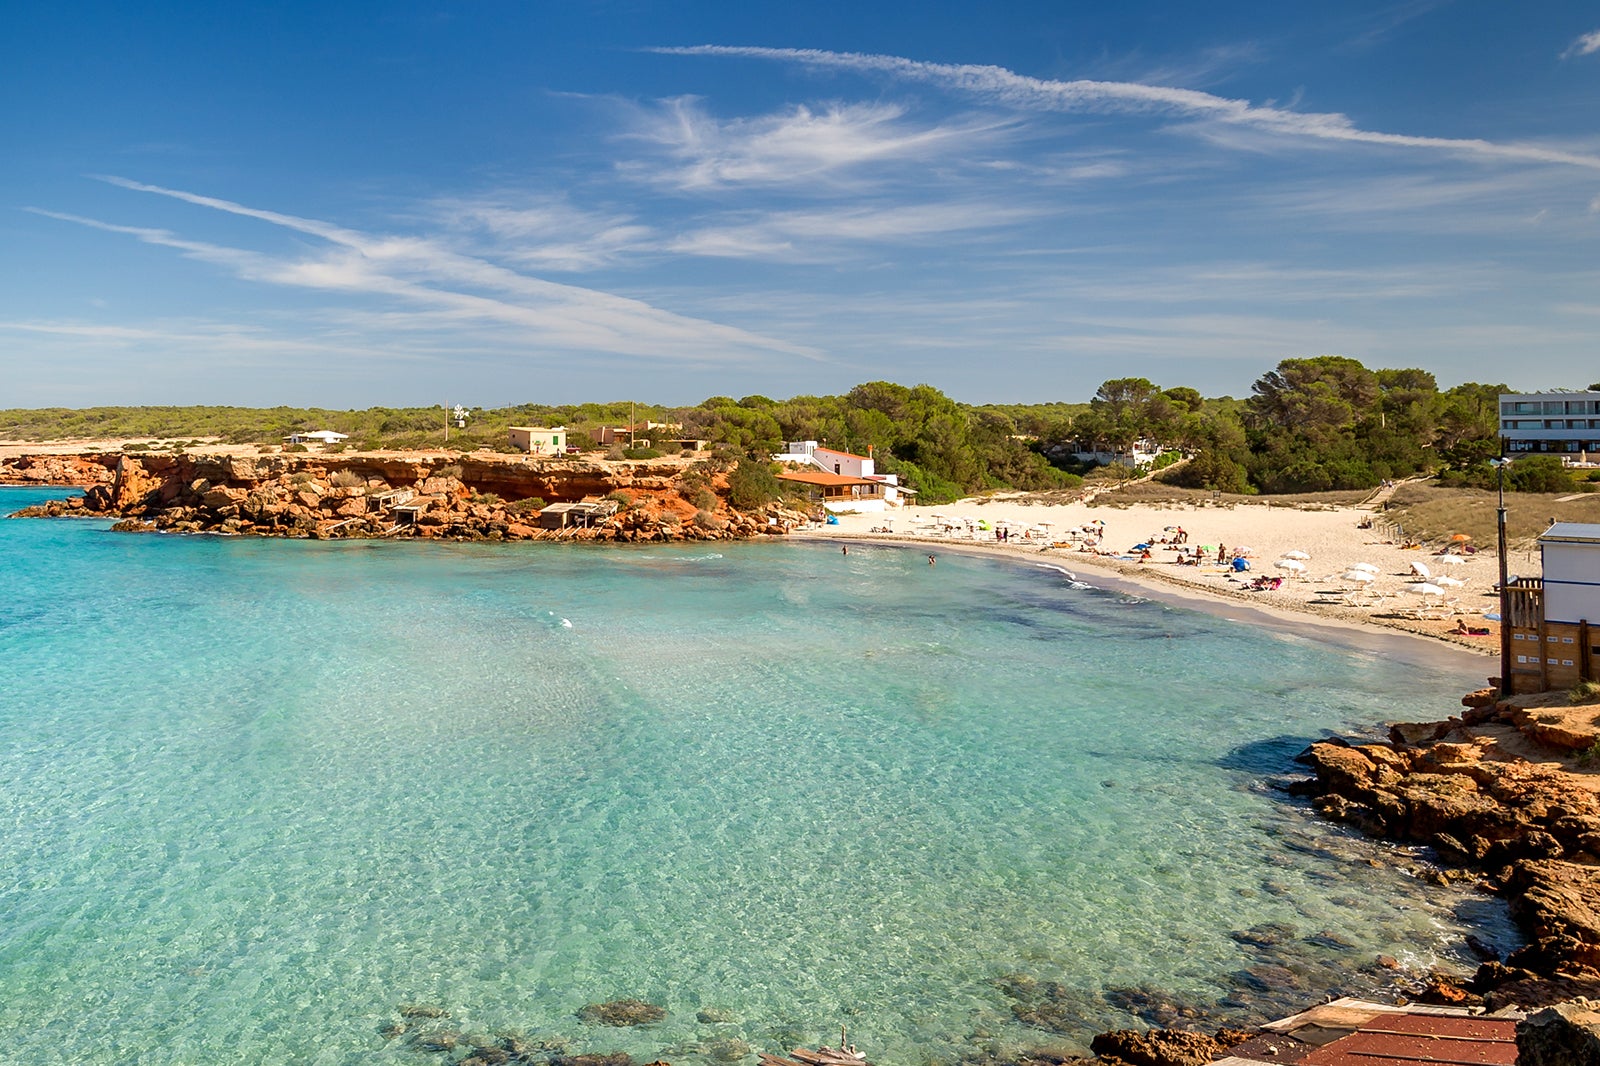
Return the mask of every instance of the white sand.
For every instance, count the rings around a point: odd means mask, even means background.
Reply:
[[[1246,602],[1277,615],[1316,615],[1322,622],[1396,629],[1447,640],[1489,654],[1498,654],[1498,625],[1481,616],[1496,609],[1497,564],[1492,551],[1468,555],[1456,566],[1438,562],[1436,545],[1407,549],[1360,525],[1374,514],[1360,508],[1301,509],[1264,503],[1232,506],[1029,504],[1025,495],[963,500],[952,505],[909,507],[879,514],[840,515],[838,524],[810,530],[800,535],[914,543],[960,549],[1026,554],[1036,563],[1042,555],[1068,570],[1110,570],[1153,591],[1182,592],[1233,602]],[[1455,600],[1455,614],[1433,620],[1406,616],[1425,602],[1441,602],[1409,592],[1409,586],[1424,580],[1411,571],[1413,562],[1466,582],[1462,587],[1446,587],[1445,601]],[[1153,538],[1171,538],[1170,525],[1188,531],[1188,544],[1211,546],[1203,566],[1178,566],[1173,548],[1154,544],[1149,562],[1114,558]],[[1067,532],[1103,520],[1105,533],[1096,551],[1059,547]],[[1241,574],[1215,563],[1217,546],[1251,548],[1251,571]],[[989,522],[991,531],[969,536],[963,523],[954,534],[938,534],[932,522],[935,514],[950,520],[968,517]],[[1273,564],[1291,550],[1308,554],[1301,577]],[[1375,580],[1364,586],[1344,576],[1358,562],[1376,566]],[[1248,582],[1261,575],[1286,578],[1276,591],[1249,591]],[[1488,636],[1456,636],[1447,632],[1459,618],[1469,626],[1491,629]],[[1013,524],[1010,541],[998,545],[992,528],[1000,520]],[[1049,522],[1049,532],[1023,537],[1020,528]],[[892,524],[893,535],[871,532]]]

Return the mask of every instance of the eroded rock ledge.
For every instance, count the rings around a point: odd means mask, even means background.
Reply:
[[[18,513],[25,516],[84,516],[121,518],[118,529],[323,538],[419,537],[470,540],[534,540],[644,541],[737,539],[784,532],[807,516],[774,505],[756,513],[737,511],[725,500],[726,475],[713,465],[670,462],[616,464],[580,457],[537,460],[488,454],[444,457],[296,454],[233,456],[186,454],[164,455],[26,456],[0,464],[0,482],[85,486],[83,497],[49,502]],[[616,513],[582,528],[542,529],[539,506],[606,497],[617,506]]]
[[[1390,742],[1353,745],[1338,739],[1315,743],[1298,758],[1316,774],[1295,789],[1312,797],[1317,811],[1378,838],[1431,845],[1445,878],[1472,878],[1504,897],[1530,943],[1503,960],[1488,959],[1465,986],[1461,997],[1492,1009],[1512,1005],[1534,1008],[1581,996],[1600,997],[1600,775],[1589,773],[1573,756],[1594,747],[1600,704],[1558,708],[1556,699],[1497,702],[1488,689],[1465,697],[1466,714],[1438,724],[1393,726]]]

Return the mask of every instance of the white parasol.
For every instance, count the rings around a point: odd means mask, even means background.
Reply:
[[[1307,569],[1304,563],[1294,559],[1284,558],[1276,561],[1273,565],[1277,568],[1293,572],[1303,572]]]
[[[1292,550],[1285,553],[1283,557],[1287,559],[1298,560],[1308,560],[1311,556],[1307,553],[1300,550]]]
[[[1362,584],[1370,583],[1376,580],[1376,576],[1368,571],[1361,569],[1352,568],[1343,574],[1343,580],[1356,582]]]
[[[1380,568],[1373,564],[1362,562],[1353,565],[1350,569],[1362,571],[1375,575],[1380,572]]]
[[[1407,586],[1407,592],[1423,596],[1442,596],[1446,593],[1443,588],[1436,584],[1429,582],[1412,583]]]
[[[1466,582],[1462,579],[1447,575],[1434,578],[1434,583],[1440,586],[1455,587],[1462,587]]]
[[[1435,564],[1445,564],[1451,566],[1456,566],[1464,564],[1467,560],[1463,556],[1449,555],[1435,557]]]
[[[1414,574],[1423,578],[1431,578],[1432,574],[1428,567],[1424,563],[1414,561],[1410,563],[1410,569]]]

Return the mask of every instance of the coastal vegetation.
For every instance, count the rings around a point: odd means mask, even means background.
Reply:
[[[835,396],[710,398],[697,405],[677,408],[631,401],[470,409],[462,426],[447,418],[444,407],[389,408],[110,407],[0,411],[0,437],[27,440],[133,438],[123,449],[181,451],[203,439],[278,446],[294,431],[330,428],[349,435],[348,446],[359,450],[439,448],[509,452],[507,429],[513,425],[565,425],[573,446],[601,451],[587,436],[592,428],[665,423],[674,438],[608,446],[618,459],[644,460],[676,452],[684,439],[706,442],[721,462],[771,455],[791,440],[815,440],[841,450],[873,455],[880,472],[896,474],[927,503],[943,503],[977,492],[1071,490],[1089,479],[1130,479],[1135,471],[1122,465],[1096,466],[1077,457],[1085,452],[1130,453],[1137,445],[1157,455],[1147,466],[1167,485],[1223,493],[1272,495],[1370,489],[1388,480],[1431,474],[1444,486],[1490,489],[1498,483],[1489,461],[1499,454],[1497,398],[1508,386],[1470,382],[1441,389],[1433,374],[1419,369],[1370,369],[1348,356],[1324,355],[1284,360],[1257,379],[1248,398],[1208,397],[1185,385],[1163,387],[1140,376],[1106,380],[1088,403],[962,404],[928,385],[867,382]],[[1581,479],[1552,456],[1520,458],[1505,476],[1507,491],[1557,494],[1600,489],[1600,478]],[[749,504],[778,497],[778,484],[758,476],[759,462],[744,464],[735,489]]]

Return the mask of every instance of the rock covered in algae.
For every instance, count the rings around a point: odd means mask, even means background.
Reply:
[[[665,1019],[668,1013],[665,1008],[636,999],[622,999],[599,1004],[588,1004],[577,1015],[586,1022],[617,1027],[637,1026],[651,1024]]]

